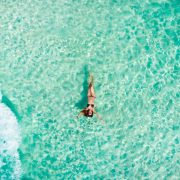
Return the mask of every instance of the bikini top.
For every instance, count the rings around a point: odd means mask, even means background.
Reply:
[[[90,107],[94,108],[94,104],[87,104],[87,107],[92,106]]]

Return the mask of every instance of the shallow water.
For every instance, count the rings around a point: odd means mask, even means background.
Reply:
[[[20,135],[20,130],[18,126],[17,120],[14,114],[10,110],[4,103],[0,103],[0,175],[1,179],[20,179],[22,173],[21,170],[21,163],[19,157],[18,150],[19,144],[21,140]],[[1,93],[0,94],[0,101],[2,102],[3,101]]]
[[[180,94],[178,89],[179,83],[178,16],[180,11],[178,0],[168,1],[164,0],[158,1],[148,0],[144,1],[106,0],[91,1],[81,0],[50,0],[46,1],[38,0],[16,1],[2,0],[0,4],[0,89],[6,101],[2,104],[10,109],[17,118],[20,129],[21,143],[17,150],[20,158],[21,179],[178,179],[179,159],[178,160],[179,144],[178,103]],[[77,120],[76,116],[86,104],[87,82],[89,72],[94,73],[97,110],[104,120],[104,124],[95,117],[91,119],[82,117]],[[7,164],[5,168],[0,164],[1,179],[13,179],[12,166]],[[0,163],[5,156],[0,155]]]

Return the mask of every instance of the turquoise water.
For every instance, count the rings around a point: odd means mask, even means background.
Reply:
[[[131,0],[90,0],[50,0],[46,1],[38,0],[0,0],[0,89],[3,94],[0,109],[0,123],[1,127],[0,150],[0,179],[7,180],[15,179],[32,180],[46,179],[50,180],[63,179],[179,179],[179,142],[178,103],[180,95],[179,88],[179,39],[178,18],[180,10],[178,0],[162,0],[158,1],[150,0],[143,1]],[[80,117],[77,121],[76,116],[82,108],[86,106],[87,82],[89,72],[93,72],[95,80],[96,102],[97,110],[104,120],[104,124],[95,117],[91,118]]]
[[[22,171],[21,170],[21,164],[18,152],[19,145],[21,141],[20,132],[20,130],[16,117],[4,103],[4,97],[2,100],[2,96],[0,93],[0,102],[1,100],[0,107],[0,179],[20,179]]]

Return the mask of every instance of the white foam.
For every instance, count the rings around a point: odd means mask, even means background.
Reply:
[[[0,153],[2,158],[0,158],[0,170],[2,166],[5,165],[5,162],[3,162],[3,158],[9,157],[8,158],[8,160],[13,162],[13,172],[10,173],[12,173],[11,176],[12,179],[20,179],[21,173],[21,163],[19,159],[19,155],[17,151],[18,150],[21,139],[20,136],[20,130],[18,126],[17,120],[15,116],[11,111],[5,104],[1,103],[1,100],[2,96],[0,91]],[[2,176],[3,179],[7,179],[6,174],[3,173]]]

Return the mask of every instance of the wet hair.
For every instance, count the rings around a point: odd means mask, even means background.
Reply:
[[[88,117],[93,117],[93,110],[91,115],[89,115],[90,110],[89,109],[85,111],[85,116]]]

